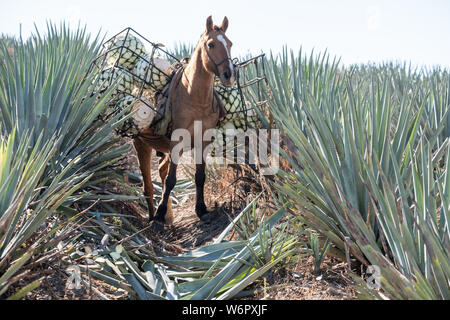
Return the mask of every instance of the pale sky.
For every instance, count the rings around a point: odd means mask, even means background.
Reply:
[[[106,1],[68,0],[64,1],[48,0],[31,1],[19,0],[0,0],[0,32],[18,36],[21,24],[24,37],[28,36],[36,23],[41,33],[45,28],[45,23],[48,19],[56,23],[64,20],[76,26],[79,20],[91,33],[96,34],[100,29],[111,36],[125,28],[130,26],[154,42],[160,42],[169,47],[177,42],[196,43],[200,35],[204,30],[207,16],[212,15],[215,23],[219,25],[225,15],[229,18],[228,36],[233,43],[232,55],[237,56],[249,53],[257,54],[261,52],[280,52],[284,44],[296,51],[301,47],[308,54],[313,48],[318,52],[327,49],[331,55],[340,57],[345,64],[372,62],[380,62],[390,60],[407,61],[417,65],[440,65],[450,69],[450,1],[442,0],[421,1],[391,0],[382,1],[370,0],[320,0],[312,1],[262,0],[258,1],[234,0],[192,0],[188,1],[170,0],[147,1],[130,0],[126,1],[110,0]]]

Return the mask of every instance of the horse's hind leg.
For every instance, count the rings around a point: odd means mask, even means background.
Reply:
[[[136,150],[137,155],[140,169],[142,173],[143,179],[143,190],[147,201],[149,214],[149,221],[153,220],[154,215],[153,196],[153,186],[151,176],[151,164],[152,148],[147,144],[138,138],[137,138],[132,141]]]
[[[164,185],[163,197],[159,205],[156,213],[155,220],[156,224],[154,224],[154,228],[158,230],[158,231],[162,231],[162,227],[165,222],[165,218],[168,208],[168,203],[171,191],[172,191],[176,183],[176,176],[177,164],[170,159],[170,164],[167,177],[166,177]]]
[[[162,154],[162,156],[159,161],[159,172],[163,188],[163,193],[165,189],[165,182],[168,174],[170,162],[170,157],[167,155]],[[173,222],[172,201],[170,197],[169,197],[167,205],[167,213],[165,217],[165,222],[169,224]]]

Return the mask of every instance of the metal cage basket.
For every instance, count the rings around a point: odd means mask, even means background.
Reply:
[[[265,53],[258,56],[250,58],[242,62],[238,62],[235,58],[234,62],[236,74],[236,86],[228,88],[218,84],[214,88],[221,98],[227,113],[225,118],[220,121],[219,128],[225,128],[227,123],[232,123],[236,129],[241,129],[245,131],[252,128],[257,128],[261,126],[260,119],[261,114],[266,112],[268,101],[266,92],[268,88],[264,62]]]
[[[149,126],[159,110],[155,106],[155,95],[163,90],[170,81],[180,63],[178,59],[167,51],[163,49],[164,45],[152,42],[130,27],[120,32],[105,42],[99,55],[92,61],[89,72],[95,73],[94,81],[92,85],[91,94],[96,94],[104,92],[113,84],[117,82],[116,88],[111,94],[107,110],[99,116],[99,120],[106,121],[120,112],[126,107],[134,103],[133,111],[136,110],[135,115],[127,120],[116,132],[122,136],[134,138],[142,130]]]
[[[92,95],[105,92],[113,83],[117,83],[116,88],[111,94],[107,109],[98,118],[102,121],[107,121],[133,103],[133,116],[128,118],[117,131],[120,136],[135,138],[139,133],[164,117],[164,110],[161,109],[157,99],[170,82],[174,74],[183,64],[175,56],[163,49],[164,45],[152,42],[133,29],[128,27],[105,42],[99,55],[92,61],[89,72],[95,74],[91,91]],[[240,63],[235,58],[236,83],[235,87],[227,88],[216,82],[215,89],[224,104],[227,114],[218,126],[223,128],[231,122],[236,128],[245,130],[259,126],[259,113],[264,112],[264,108],[267,103],[264,94],[265,86],[267,82],[264,65],[264,54],[263,54]]]
[[[222,139],[213,142],[211,156],[217,156],[217,150],[221,156],[226,157],[230,149],[236,149],[243,141],[237,137],[245,134],[250,129],[268,128],[269,124],[265,120],[268,114],[268,107],[270,92],[266,75],[264,61],[265,53],[258,56],[250,58],[242,62],[234,61],[236,77],[236,83],[234,87],[228,88],[216,83],[215,89],[221,98],[226,110],[226,116],[219,124],[219,130],[222,134]],[[222,150],[222,155],[219,151]]]

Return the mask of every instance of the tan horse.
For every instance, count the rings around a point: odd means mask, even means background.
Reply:
[[[232,44],[225,34],[228,27],[228,20],[226,16],[220,27],[214,25],[211,16],[206,20],[206,29],[195,49],[188,63],[182,71],[174,76],[172,80],[168,101],[170,105],[172,116],[172,130],[181,129],[188,130],[192,138],[190,148],[194,148],[194,121],[201,121],[203,131],[216,127],[220,118],[226,116],[222,105],[213,92],[214,80],[215,76],[219,77],[223,85],[232,86],[235,80],[234,69],[230,54]],[[143,177],[143,185],[144,193],[147,199],[150,220],[154,220],[153,227],[157,230],[162,231],[167,211],[171,214],[171,207],[170,194],[176,183],[176,176],[177,164],[173,161],[170,151],[178,142],[172,141],[167,137],[155,136],[151,128],[144,131],[133,141],[137,154]],[[160,159],[159,172],[163,185],[163,197],[155,216],[153,205],[153,186],[151,176],[151,157],[153,149],[166,155]],[[204,200],[205,164],[202,160],[202,164],[196,164],[195,182],[196,186],[196,204],[195,211],[200,219],[207,220],[209,215]],[[203,142],[201,152],[209,142]]]

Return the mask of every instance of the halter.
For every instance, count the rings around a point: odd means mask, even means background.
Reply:
[[[206,47],[206,43],[204,43],[204,47],[208,57],[213,64],[214,64],[215,70],[215,75],[219,77],[220,76],[219,73],[218,67],[224,63],[228,61],[232,61],[230,62],[233,63],[233,61],[230,57],[224,58],[221,62],[217,63],[214,60],[209,53]]]

